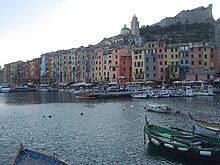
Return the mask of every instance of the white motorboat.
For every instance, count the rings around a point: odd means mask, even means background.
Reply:
[[[151,104],[153,105],[147,104],[144,108],[150,111],[162,113],[167,113],[171,112],[172,108],[168,105],[167,104],[157,105]]]
[[[136,98],[143,99],[147,98],[148,94],[147,92],[139,92],[131,94],[131,97]]]
[[[5,85],[1,86],[0,87],[0,93],[7,93],[11,92],[11,88]]]

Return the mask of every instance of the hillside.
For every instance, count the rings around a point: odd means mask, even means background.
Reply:
[[[214,25],[209,23],[199,23],[185,24],[181,24],[181,22],[176,23],[178,24],[162,27],[158,25],[152,26],[148,26],[140,28],[140,33],[144,38],[146,42],[153,41],[165,41],[169,43],[175,43],[200,42],[207,42],[214,41],[214,37],[215,31]]]

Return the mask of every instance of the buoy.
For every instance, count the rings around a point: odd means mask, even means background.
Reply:
[[[53,116],[51,115],[47,116],[50,118]]]
[[[146,106],[144,106],[144,109],[146,109]]]
[[[200,153],[199,151],[200,155],[207,156],[211,156],[211,154],[212,156],[211,151],[200,151]]]
[[[185,152],[189,150],[188,148],[180,147],[179,146],[178,150],[181,151]]]
[[[164,143],[164,146],[168,148],[172,148],[170,149],[174,148],[174,146],[170,144],[166,143]]]
[[[84,113],[80,113],[81,117],[83,114]]]
[[[131,108],[133,108],[133,105],[131,105]]]
[[[180,113],[181,111],[180,110],[176,110],[175,113]]]
[[[160,142],[154,138],[151,138],[151,142],[156,145],[159,146],[160,144]]]

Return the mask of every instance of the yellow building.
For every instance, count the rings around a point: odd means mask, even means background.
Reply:
[[[132,81],[138,82],[140,81],[144,81],[144,73],[145,75],[144,70],[145,70],[144,65],[144,49],[142,48],[135,48],[131,50],[132,58]]]
[[[169,45],[165,48],[164,57],[164,65],[166,74],[166,78],[167,82],[168,80],[172,80],[172,79],[174,80],[179,78],[179,47],[176,45]]]

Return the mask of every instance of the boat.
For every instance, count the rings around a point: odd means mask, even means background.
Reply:
[[[0,93],[7,93],[11,92],[11,88],[10,87],[6,85],[2,85],[2,87],[0,84]]]
[[[220,139],[220,123],[210,123],[206,121],[200,120],[193,118],[191,114],[189,113],[190,118],[193,122],[193,128],[196,133],[206,136],[218,139]]]
[[[169,105],[165,104],[160,105],[150,104],[152,105],[148,104],[144,107],[144,108],[148,110],[149,111],[163,113],[167,113],[171,112],[171,108],[172,109]]]
[[[193,92],[194,95],[197,96],[215,96],[214,92],[213,94],[213,89],[212,85],[202,85],[201,87],[199,86],[195,86],[195,88]]]
[[[148,121],[144,127],[144,142],[146,145],[146,135],[148,136],[149,140],[149,142],[159,147],[165,148],[170,152],[174,152],[181,155],[185,157],[186,155],[203,159],[213,160],[216,161],[220,161],[220,140],[204,136],[199,135],[189,131],[178,128],[173,127],[169,128],[162,127],[157,125],[151,124]]]
[[[157,94],[156,91],[151,90],[149,91],[148,92],[148,97],[151,98],[158,98],[159,96],[158,92]]]
[[[59,165],[68,165],[67,163],[60,159],[55,157],[56,156],[49,155],[41,152],[26,148],[25,149],[21,143],[19,151],[16,154],[13,160],[12,165],[32,165],[36,164],[43,165],[54,165],[52,164]]]
[[[132,98],[145,99],[147,98],[148,94],[147,92],[134,92],[136,93],[132,93],[131,96]]]
[[[96,95],[92,93],[81,92],[77,92],[76,94],[75,92],[75,97],[77,98],[81,98],[92,99],[96,98]]]

